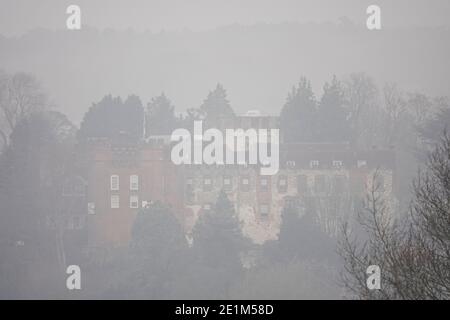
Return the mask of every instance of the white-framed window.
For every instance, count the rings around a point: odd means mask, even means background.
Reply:
[[[118,209],[120,206],[119,200],[120,201],[119,195],[111,195],[110,201],[111,203],[111,209]]]
[[[245,177],[241,178],[241,191],[245,192],[249,192],[250,190],[250,181],[248,177]]]
[[[228,177],[224,177],[223,182],[224,186],[230,186],[231,184],[231,179]]]
[[[117,175],[111,175],[110,178],[110,190],[114,191],[118,191],[119,189],[119,176]]]
[[[357,167],[359,168],[366,167],[367,165],[367,161],[365,160],[357,160]]]
[[[279,176],[278,181],[278,191],[279,193],[283,193],[287,192],[288,184],[287,176],[281,175],[283,176]]]
[[[296,162],[292,160],[286,162],[286,166],[289,168],[294,168],[296,166]]]
[[[333,160],[332,164],[333,168],[338,168],[336,169],[342,168],[343,164],[344,163],[340,160]]]
[[[135,209],[139,208],[139,199],[138,195],[131,195],[130,198],[130,208]]]
[[[92,215],[95,214],[95,203],[93,202],[88,202],[88,214]]]
[[[318,168],[319,166],[319,161],[317,160],[311,160],[310,163],[310,168]]]
[[[264,192],[268,191],[269,187],[269,182],[267,177],[260,177],[260,190]]]
[[[203,191],[212,191],[212,179],[208,177],[206,177],[205,179],[204,177],[203,184]]]
[[[139,189],[139,176],[137,175],[130,175],[130,190],[133,191],[138,191]]]

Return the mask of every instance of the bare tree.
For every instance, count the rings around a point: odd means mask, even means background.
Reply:
[[[9,144],[9,136],[18,122],[31,113],[41,111],[46,107],[46,98],[37,80],[31,75],[24,73],[17,73],[12,75],[3,73],[0,73],[0,127],[1,147],[5,146]]]
[[[398,137],[399,131],[401,128],[401,122],[405,115],[406,111],[406,102],[404,98],[402,93],[395,84],[385,84],[383,91],[384,105],[384,109],[387,120],[385,125],[386,129],[386,141],[389,145],[393,145],[396,141]]]
[[[344,92],[346,103],[350,117],[350,124],[352,131],[354,142],[363,146],[370,146],[376,142],[371,140],[377,136],[376,132],[378,124],[377,125],[378,116],[377,111],[378,90],[373,79],[364,73],[352,73],[344,82]]]
[[[344,272],[342,276],[343,284],[352,296],[363,299],[450,299],[450,136],[445,132],[439,144],[430,155],[424,171],[420,173],[414,184],[414,198],[411,204],[409,215],[402,219],[395,220],[390,216],[386,201],[378,191],[375,183],[370,189],[365,208],[358,216],[357,221],[362,231],[364,238],[355,236],[355,231],[351,232],[348,224],[344,225],[342,237],[339,244],[339,252],[344,261]],[[381,270],[381,290],[369,290],[366,284],[366,269],[371,265],[378,265]]]

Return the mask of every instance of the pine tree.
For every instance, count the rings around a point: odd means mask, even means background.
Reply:
[[[153,98],[147,107],[146,124],[146,135],[170,135],[177,125],[177,119],[174,112],[174,107],[169,99],[168,99],[163,92],[161,95]]]
[[[316,102],[314,94],[312,91],[311,84],[306,78],[301,78],[301,79],[297,87],[294,86],[288,96],[287,101],[282,110],[280,116],[280,125],[285,142],[310,142],[314,140],[316,130],[316,126],[315,122],[316,118]]]
[[[235,116],[234,112],[229,103],[227,99],[227,94],[225,89],[221,84],[217,84],[217,85],[214,91],[209,92],[208,96],[198,110],[205,116],[205,122],[210,126],[216,125],[221,118],[231,118]]]
[[[194,230],[194,247],[201,260],[205,265],[216,268],[225,268],[231,271],[237,271],[241,269],[241,259],[240,257],[241,251],[245,249],[245,240],[242,234],[239,223],[232,204],[228,198],[225,192],[221,192],[213,209],[201,216]]]
[[[348,119],[348,113],[345,107],[344,91],[343,90],[342,85],[335,76],[334,76],[331,82],[324,85],[324,92],[319,105],[318,112],[318,121],[319,135],[318,137],[321,142],[342,142],[349,141],[351,133],[350,126]]]

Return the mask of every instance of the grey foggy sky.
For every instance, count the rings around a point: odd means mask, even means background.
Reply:
[[[297,21],[301,22],[314,21],[320,22],[327,21],[334,21],[345,15],[359,25],[365,22],[365,8],[371,4],[377,4],[381,6],[383,23],[385,27],[396,26],[450,26],[448,15],[450,11],[450,1],[446,0],[328,0],[171,0],[41,0],[37,1],[23,0],[0,0],[0,34],[9,36],[14,35],[19,35],[31,29],[39,27],[54,29],[64,28],[66,19],[65,8],[71,4],[79,4],[82,10],[82,20],[83,24],[102,29],[106,28],[121,29],[131,28],[139,31],[148,29],[155,32],[162,30],[174,30],[186,28],[193,30],[203,30],[236,23],[243,24],[252,24],[260,22],[277,23],[288,21]]]

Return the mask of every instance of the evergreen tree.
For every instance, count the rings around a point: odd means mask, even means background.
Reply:
[[[114,98],[110,95],[107,95],[99,102],[93,105],[85,114],[79,130],[79,137],[82,139],[93,137],[116,138],[121,135],[125,135],[135,140],[142,138],[143,132],[143,108],[139,97],[134,95],[130,96],[123,102],[119,96]]]
[[[221,192],[213,209],[209,212],[205,212],[199,219],[193,231],[194,240],[193,247],[196,264],[191,270],[191,279],[196,279],[192,287],[194,298],[224,299],[228,297],[229,289],[235,281],[239,281],[243,269],[241,259],[241,254],[246,248],[246,241],[242,234],[233,206],[224,192]]]
[[[174,107],[169,99],[168,99],[163,92],[161,95],[153,98],[147,107],[146,124],[146,135],[170,135],[177,126],[178,119],[176,117],[174,111]]]
[[[182,273],[186,262],[187,244],[183,229],[176,217],[167,207],[160,203],[156,202],[138,213],[132,229],[131,254],[128,269],[130,273],[125,282],[121,284],[121,289],[139,297],[152,298],[168,298],[177,279]]]
[[[199,254],[201,259],[204,264],[215,268],[223,267],[232,270],[239,270],[241,267],[240,253],[244,248],[245,241],[241,231],[239,223],[232,204],[225,192],[221,192],[213,209],[200,217],[194,230],[194,247]]]
[[[316,100],[309,81],[305,78],[302,77],[297,87],[294,86],[288,96],[287,101],[282,110],[280,116],[280,125],[283,137],[285,142],[310,142],[314,140],[316,131]]]
[[[221,84],[217,84],[217,85],[214,91],[209,92],[208,96],[198,110],[203,114],[204,114],[205,120],[211,127],[217,124],[219,119],[224,118],[229,118],[235,116],[234,112],[229,103],[227,99],[227,94],[225,89]]]
[[[282,212],[282,221],[277,245],[268,250],[275,251],[270,253],[273,260],[291,261],[296,259],[305,260],[334,260],[334,245],[332,240],[326,233],[322,231],[320,227],[314,218],[314,212],[307,210],[304,214],[300,215],[297,207],[293,206],[286,206]]]
[[[350,124],[348,120],[348,113],[345,107],[344,91],[341,84],[334,75],[331,83],[324,84],[324,92],[319,105],[318,112],[318,122],[319,134],[318,139],[322,142],[344,142],[350,140],[351,134]]]

